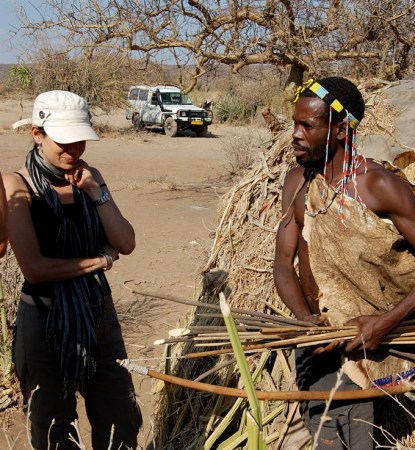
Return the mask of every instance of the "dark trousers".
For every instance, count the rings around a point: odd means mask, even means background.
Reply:
[[[331,420],[324,421],[314,450],[343,450],[347,449],[354,450],[370,450],[374,448],[373,433],[374,414],[373,401],[367,400],[363,401],[332,401],[327,414]],[[330,391],[335,385],[337,381],[337,373],[341,366],[341,352],[334,352],[313,356],[310,350],[296,350],[296,362],[297,382],[299,390],[320,391]],[[313,442],[326,406],[326,401],[303,401],[300,408],[306,428],[311,432]],[[356,390],[361,389],[347,377],[344,373],[341,378],[342,382],[338,390],[343,391]]]
[[[40,314],[38,307],[20,301],[16,323],[16,331],[14,345],[14,362],[25,404],[30,415],[32,445],[37,450],[74,450],[80,448],[69,439],[69,434],[76,438],[77,434],[71,423],[78,417],[76,411],[76,390],[69,382],[64,389],[60,368],[59,355],[48,351],[46,340],[46,314]],[[126,359],[125,348],[112,299],[108,297],[106,304],[105,318],[97,332],[98,344],[97,369],[94,375],[86,381],[80,393],[85,399],[85,406],[92,430],[92,445],[94,450],[123,449],[135,449],[137,445],[137,435],[142,422],[141,413],[136,401],[131,375],[116,363],[116,359]],[[113,430],[112,444],[110,448],[112,426]]]

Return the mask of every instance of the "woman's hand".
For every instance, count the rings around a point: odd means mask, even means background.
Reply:
[[[99,198],[101,191],[99,184],[95,179],[89,167],[88,163],[81,159],[80,159],[75,167],[71,170],[65,173],[65,177],[68,182],[74,186],[85,191],[96,191]]]
[[[72,170],[67,172],[65,176],[68,182],[74,186],[84,191],[95,205],[105,232],[106,240],[113,251],[115,251],[114,260],[118,259],[118,252],[122,254],[129,254],[135,249],[135,234],[131,225],[122,215],[119,209],[115,203],[101,174],[96,168],[90,167],[84,160],[79,160],[77,165]],[[108,197],[103,203],[97,203],[104,194],[103,186]],[[111,250],[107,251],[110,255]]]
[[[102,256],[105,261],[105,265],[102,270],[110,270],[113,266],[113,262],[118,259],[119,259],[119,252],[112,247],[106,244],[103,248],[99,254],[99,256]]]

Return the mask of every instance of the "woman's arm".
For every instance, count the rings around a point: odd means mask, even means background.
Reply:
[[[104,256],[98,255],[92,258],[79,258],[61,259],[44,257],[41,253],[37,237],[33,225],[29,205],[30,197],[24,184],[18,175],[9,173],[3,176],[8,208],[8,230],[10,243],[22,271],[26,279],[32,283],[36,283],[69,279],[99,270],[107,267],[107,262]],[[114,251],[112,254],[114,260],[118,258],[118,253]]]
[[[108,244],[122,254],[129,254],[135,249],[135,235],[134,230],[130,223],[124,218],[111,196],[107,186],[102,176],[98,170],[89,166],[86,162],[81,160],[79,165],[72,174],[67,174],[66,177],[70,183],[86,192],[93,202],[97,202],[106,191],[109,196],[108,201],[96,207],[103,226]]]
[[[7,238],[8,234],[7,231],[8,223],[7,225],[8,214],[7,203],[4,185],[2,177],[0,173],[0,257],[3,257],[5,255],[7,248]]]

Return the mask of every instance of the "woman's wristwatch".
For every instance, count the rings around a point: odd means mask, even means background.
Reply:
[[[110,200],[110,196],[108,192],[103,192],[100,198],[99,199],[92,202],[95,207],[100,206],[104,204]]]

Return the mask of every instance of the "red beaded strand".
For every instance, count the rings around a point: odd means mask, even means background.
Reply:
[[[364,173],[367,172],[366,158],[358,150],[356,144],[356,131],[352,129],[352,138],[350,144],[350,130],[349,115],[346,110],[346,126],[345,147],[342,170],[342,177],[335,187],[336,193],[338,193],[340,197],[338,209],[338,217],[344,231],[347,227],[345,221],[344,211],[345,197],[349,195],[349,189],[348,188],[350,179],[352,180],[354,189],[354,199],[363,204],[364,203],[358,192],[356,177],[357,177],[357,172],[362,162],[364,163],[365,167]],[[328,132],[326,142],[326,151],[324,168],[323,172],[323,176],[325,187],[321,195],[322,203],[325,208],[326,206],[329,183],[327,179],[328,159],[329,161],[332,120],[332,107],[330,106],[328,129]],[[330,203],[331,205],[333,198]]]

